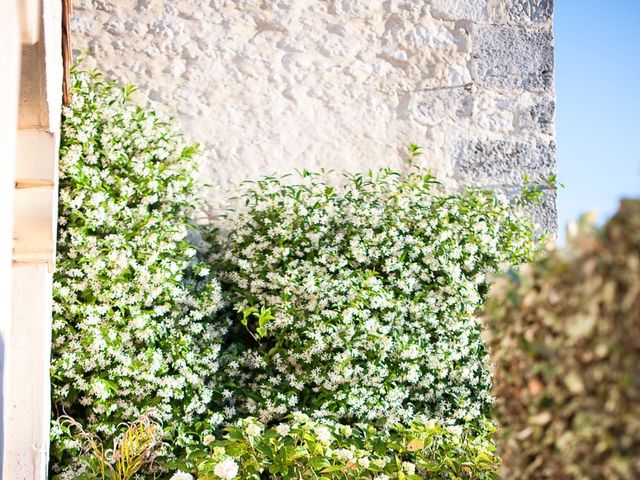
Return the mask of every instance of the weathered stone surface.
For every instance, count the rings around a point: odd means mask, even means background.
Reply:
[[[486,0],[432,0],[431,10],[434,17],[457,20],[467,20],[480,21],[486,19]]]
[[[489,23],[498,24],[515,24],[535,26],[546,25],[550,27],[553,16],[553,8],[554,4],[553,0],[486,0],[486,17]]]
[[[432,128],[448,124],[452,129],[456,125],[462,124],[466,119],[470,118],[473,112],[473,96],[471,92],[463,87],[457,88],[438,88],[434,89],[426,88],[412,95],[408,107],[408,112],[412,121],[424,126]]]
[[[541,231],[547,232],[552,235],[556,233],[558,229],[557,202],[557,191],[549,188],[542,197],[539,203],[528,206],[526,210],[534,221]]]
[[[555,101],[551,98],[546,98],[542,97],[536,102],[516,112],[515,125],[517,129],[525,130],[530,129],[534,131],[537,130],[543,134],[549,135],[553,135],[554,129]]]
[[[455,154],[455,163],[454,170],[456,178],[466,182],[471,182],[489,186],[512,185],[522,185],[524,174],[527,174],[533,182],[544,182],[556,169],[556,149],[555,142],[539,142],[533,143],[486,139],[484,140],[462,140],[458,143]]]
[[[558,228],[557,205],[557,192],[549,188],[545,188],[544,193],[539,202],[535,203],[531,203],[525,206],[524,210],[535,223],[540,234],[547,233],[554,235]],[[502,189],[502,191],[512,202],[521,197],[522,185]]]
[[[510,136],[533,140],[543,138],[551,139],[554,132],[554,101],[552,95],[542,95],[538,93],[515,91],[496,91],[492,89],[477,88],[472,96],[473,100],[473,112],[469,126],[470,130],[490,134],[498,134],[506,138]]]
[[[545,22],[551,20],[553,13],[553,0],[513,0],[510,4],[507,9],[510,21],[515,22]]]
[[[202,145],[202,180],[216,187],[207,193],[212,212],[223,208],[228,189],[244,179],[301,168],[366,169],[384,166],[403,168],[401,154],[410,141],[424,146],[424,162],[446,181],[457,182],[458,140],[491,138],[495,141],[548,144],[553,139],[552,42],[549,25],[522,20],[528,27],[507,26],[525,15],[540,15],[519,0],[392,0],[376,2],[368,0],[209,0],[74,0],[73,37],[76,54],[90,52],[86,66],[96,65],[109,76],[139,85],[138,99],[167,114],[176,115],[187,135]]]
[[[474,54],[475,64],[478,81],[482,86],[505,89],[522,89],[532,91],[550,91],[553,86],[553,38],[550,29],[527,28],[516,26],[479,25],[473,32]]]

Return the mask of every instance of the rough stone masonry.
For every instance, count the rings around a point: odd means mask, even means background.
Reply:
[[[203,145],[202,179],[215,187],[207,194],[213,210],[221,207],[228,190],[243,180],[277,172],[326,168],[360,170],[381,166],[402,167],[402,155],[410,141],[424,146],[423,162],[442,178],[457,184],[470,182],[515,194],[526,172],[534,180],[541,180],[555,172],[552,0],[75,0],[72,22],[75,56],[86,54],[107,76],[138,84],[140,99],[179,119],[188,136]],[[556,230],[555,194],[549,193],[534,214],[540,225]]]

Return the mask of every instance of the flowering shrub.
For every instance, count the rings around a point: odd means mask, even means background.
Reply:
[[[451,194],[426,173],[400,175],[387,169],[366,176],[349,174],[343,187],[333,187],[316,174],[305,173],[299,185],[268,177],[246,188],[243,207],[230,217],[223,237],[203,235],[215,243],[211,266],[203,262],[207,240],[200,253],[187,239],[194,204],[195,149],[149,111],[128,101],[131,88],[102,82],[96,74],[73,72],[73,105],[65,109],[61,153],[58,270],[55,274],[52,375],[54,405],[63,420],[53,422],[53,469],[61,479],[136,478],[146,474],[173,480],[287,478],[352,479],[493,478],[497,461],[490,436],[491,378],[476,312],[487,292],[486,275],[502,266],[529,260],[534,243],[534,227],[494,193],[473,189]],[[223,291],[209,270],[215,270],[223,282],[230,309],[220,312]],[[102,451],[96,439],[102,438],[115,449]],[[234,419],[224,438],[215,438]],[[93,455],[83,449],[89,437]],[[119,426],[134,423],[123,433]],[[72,431],[80,426],[82,439]]]
[[[493,193],[469,188],[461,193],[448,193],[429,174],[413,173],[403,176],[385,169],[368,175],[347,175],[345,186],[337,188],[323,181],[319,175],[305,173],[300,184],[290,184],[279,178],[268,178],[248,185],[244,193],[244,205],[230,219],[217,265],[233,306],[242,313],[237,322],[249,331],[246,347],[228,369],[239,384],[238,400],[242,411],[268,422],[297,410],[316,416],[348,421],[356,420],[391,425],[432,418],[451,424],[475,421],[487,415],[491,400],[491,381],[486,349],[480,337],[481,325],[473,313],[481,307],[487,289],[486,276],[504,262],[513,264],[529,260],[534,242],[534,226]]]
[[[61,147],[58,252],[54,286],[52,381],[55,409],[76,418],[89,430],[109,436],[121,421],[134,419],[152,407],[176,447],[189,441],[182,430],[197,422],[203,422],[203,431],[215,429],[223,420],[221,413],[209,410],[219,396],[219,358],[226,322],[211,317],[221,307],[221,289],[206,265],[197,259],[197,251],[187,240],[189,217],[196,200],[194,193],[195,149],[149,111],[129,102],[130,88],[100,81],[97,74],[73,72],[73,104],[65,109]],[[78,444],[64,433],[58,424],[53,427],[53,450],[62,465],[66,449]]]

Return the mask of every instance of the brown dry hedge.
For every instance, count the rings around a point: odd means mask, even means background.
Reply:
[[[568,248],[550,252],[537,262],[497,283],[486,309],[489,342],[495,366],[496,413],[500,428],[498,438],[503,464],[503,477],[510,480],[527,479],[640,479],[640,200],[624,200],[616,215],[600,230],[585,227],[572,239]]]

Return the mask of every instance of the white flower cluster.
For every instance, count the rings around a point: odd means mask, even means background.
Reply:
[[[60,194],[57,271],[54,278],[54,305],[52,370],[53,398],[59,413],[71,414],[90,429],[110,436],[121,421],[134,419],[152,407],[167,431],[178,432],[197,421],[207,422],[212,430],[223,421],[223,415],[208,411],[222,396],[219,390],[221,341],[229,325],[211,318],[222,304],[219,282],[210,275],[208,267],[197,259],[197,251],[187,242],[189,216],[194,205],[195,150],[152,113],[129,102],[126,89],[102,82],[93,74],[73,72],[73,103],[65,108],[60,167]]]
[[[218,477],[224,480],[230,480],[235,479],[238,474],[239,469],[238,466],[234,460],[230,458],[226,458],[217,464],[214,469],[214,474]]]
[[[316,174],[305,174],[299,185],[287,184],[284,179],[270,178],[252,184],[244,194],[245,205],[229,218],[228,234],[219,260],[222,278],[238,311],[253,307],[270,307],[273,318],[246,322],[251,334],[246,349],[229,371],[240,385],[241,410],[268,422],[298,409],[317,417],[364,420],[389,425],[421,416],[456,424],[476,420],[489,412],[491,379],[486,348],[480,337],[481,325],[474,313],[483,302],[487,287],[484,277],[504,263],[517,264],[529,258],[534,242],[534,226],[494,193],[471,189],[455,194],[447,193],[429,174],[411,173],[404,176],[385,170],[365,176],[351,174],[341,188],[332,187]]]
[[[194,477],[190,474],[185,472],[180,471],[176,471],[171,477],[170,480],[193,480]]]

